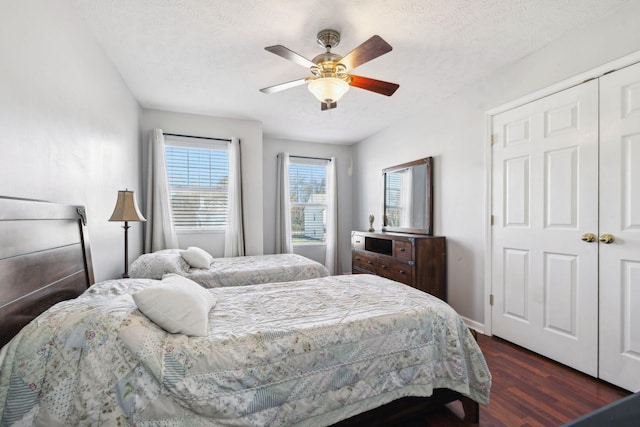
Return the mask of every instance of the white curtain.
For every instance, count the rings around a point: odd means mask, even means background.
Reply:
[[[243,221],[242,196],[241,163],[240,146],[240,142],[238,138],[232,138],[229,147],[229,166],[228,189],[228,220],[225,232],[225,246],[224,257],[245,256]]]
[[[290,207],[289,174],[289,153],[279,153],[277,156],[277,178],[276,201],[276,253],[293,253],[293,248],[291,236],[290,217]]]
[[[162,129],[153,129],[150,134],[148,148],[148,164],[146,200],[146,211],[145,252],[151,252],[164,249],[178,248],[178,242],[177,235],[173,226],[166,169],[165,150],[165,143]]]
[[[326,245],[326,256],[325,265],[330,274],[335,275],[340,274],[340,266],[338,250],[338,221],[337,198],[337,186],[336,163],[335,157],[332,157],[327,165],[327,180],[326,184],[327,196],[327,218],[326,222],[327,226],[326,234],[327,238]]]

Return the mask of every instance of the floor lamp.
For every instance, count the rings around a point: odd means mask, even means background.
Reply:
[[[128,224],[129,221],[147,221],[140,212],[136,203],[133,191],[121,190],[118,194],[117,202],[113,213],[109,221],[124,221],[124,273],[121,278],[128,278],[128,230],[130,227]]]

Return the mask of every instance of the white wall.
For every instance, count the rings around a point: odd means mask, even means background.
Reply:
[[[276,155],[281,152],[287,152],[292,155],[326,158],[336,157],[338,193],[338,217],[339,253],[341,265],[340,272],[350,272],[351,260],[350,241],[352,202],[352,178],[349,173],[352,155],[352,146],[336,145],[286,140],[269,138],[265,138],[263,149],[264,167],[263,171],[264,183],[264,253],[270,254],[275,252],[276,196],[277,178]],[[313,246],[309,247],[297,246],[294,252],[308,257],[324,264],[325,260],[325,247]]]
[[[222,118],[193,114],[179,113],[148,109],[144,109],[142,120],[143,148],[145,163],[142,168],[146,178],[146,156],[149,132],[155,128],[160,128],[165,132],[185,135],[224,138],[238,137],[241,141],[241,160],[243,188],[245,250],[247,255],[259,255],[263,253],[263,228],[262,145],[262,125],[259,121]],[[178,238],[180,247],[197,246],[206,250],[216,257],[224,256],[224,233],[201,233],[179,234]]]
[[[435,234],[447,236],[448,242],[448,282],[449,302],[460,314],[480,325],[484,324],[485,230],[486,219],[485,210],[485,111],[491,108],[594,68],[640,49],[637,20],[640,15],[640,2],[631,2],[628,6],[592,25],[579,28],[534,54],[496,72],[437,105],[426,102],[422,112],[354,146],[354,201],[353,220],[354,228],[364,229],[367,225],[366,218],[369,212],[380,215],[382,203],[381,180],[380,172],[382,168],[428,156],[434,156]]]
[[[115,69],[67,1],[58,0],[3,1],[0,16],[0,129],[2,133],[0,145],[0,195],[40,199],[64,203],[81,204],[86,206],[96,280],[119,277],[123,271],[124,238],[121,223],[108,222],[116,201],[118,190],[127,188],[139,194],[140,182],[140,149],[139,124],[140,108]],[[137,224],[131,224],[129,249],[132,259],[142,251],[142,233]]]

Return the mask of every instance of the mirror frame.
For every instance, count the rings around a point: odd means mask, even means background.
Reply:
[[[382,231],[400,232],[416,234],[433,235],[433,156],[383,169],[383,222]],[[427,169],[426,173],[427,181],[426,185],[425,210],[425,228],[391,227],[387,225],[386,207],[387,203],[386,196],[386,187],[387,173],[393,172],[404,169],[425,164]]]

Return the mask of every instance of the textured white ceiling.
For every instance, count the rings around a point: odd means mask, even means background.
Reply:
[[[424,107],[425,103],[437,102],[506,64],[524,57],[576,27],[593,21],[629,1],[622,0],[269,0],[72,0],[142,107],[261,121],[266,136],[289,139],[337,143],[357,142]],[[259,92],[260,88],[309,76],[307,69],[264,50],[265,46],[281,44],[309,59],[323,51],[316,41],[316,34],[325,27],[341,31],[342,40],[333,52],[344,55],[374,34],[378,34],[394,47],[391,52],[357,68],[354,74],[397,83],[401,86],[392,98],[353,88],[339,101],[337,110],[321,111],[319,103],[304,86],[269,95]]]

